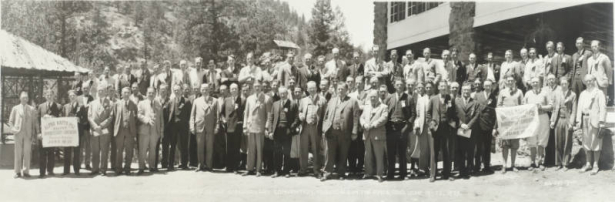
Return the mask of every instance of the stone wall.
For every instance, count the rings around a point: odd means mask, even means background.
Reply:
[[[451,13],[449,17],[449,26],[450,30],[449,39],[449,46],[458,48],[458,58],[466,63],[467,63],[469,54],[474,52],[476,50],[481,50],[476,46],[479,46],[473,26],[475,13],[475,2],[450,2],[451,9]],[[480,53],[475,53],[480,56]]]
[[[386,52],[387,48],[387,32],[388,18],[387,14],[388,8],[388,2],[374,2],[374,27],[373,34],[374,36],[373,43],[380,47],[379,57],[383,59]]]

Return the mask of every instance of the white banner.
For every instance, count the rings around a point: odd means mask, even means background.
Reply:
[[[538,111],[536,104],[526,104],[528,105],[523,105],[511,107],[500,107],[496,108],[496,112],[498,128],[499,138],[504,139],[514,139],[525,138],[530,137],[535,135],[539,126]]]
[[[41,118],[42,141],[43,147],[74,147],[78,146],[79,142],[78,127],[78,121],[76,117],[62,117],[58,118]]]

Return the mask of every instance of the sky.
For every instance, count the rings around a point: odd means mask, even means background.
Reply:
[[[374,18],[373,9],[374,5],[372,0],[331,0],[333,10],[337,5],[341,9],[346,20],[345,24],[350,37],[350,41],[356,46],[363,45],[363,49],[367,49],[373,45],[373,36]],[[281,0],[287,2],[292,9],[296,10],[299,15],[304,14],[307,22],[307,20],[311,19],[311,10],[317,0]]]

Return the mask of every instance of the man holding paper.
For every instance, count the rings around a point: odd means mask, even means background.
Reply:
[[[461,159],[459,167],[460,172],[458,177],[466,179],[469,178],[469,171],[473,168],[474,146],[477,137],[471,136],[471,132],[478,117],[476,111],[478,106],[470,96],[471,90],[471,83],[465,83],[462,88],[462,96],[456,98],[455,103],[456,107],[455,108],[456,113],[459,122],[457,132],[457,142],[458,150],[460,153]]]
[[[47,148],[43,147],[42,135],[39,133],[38,135],[39,155],[40,179],[46,176],[46,172],[50,175],[54,175],[53,169],[55,164],[54,162],[55,154],[55,148]],[[41,123],[41,119],[48,118],[59,117],[61,112],[61,106],[54,102],[54,92],[49,89],[45,95],[46,102],[39,105],[38,110],[39,123]],[[39,129],[38,131],[40,132],[43,130]]]

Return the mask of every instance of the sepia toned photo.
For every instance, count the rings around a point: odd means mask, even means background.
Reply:
[[[613,1],[532,1],[486,1],[269,0],[0,0],[0,201],[375,201],[612,201],[615,176],[614,134],[615,120]]]

